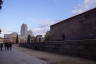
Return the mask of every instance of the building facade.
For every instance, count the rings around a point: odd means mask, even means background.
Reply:
[[[0,43],[3,43],[4,39],[5,38],[0,37]]]
[[[34,36],[32,32],[32,30],[28,30],[27,24],[22,24],[21,27],[19,38],[19,42],[22,43],[26,43],[27,41],[28,36],[29,34],[32,38]]]
[[[27,36],[30,35],[30,36],[34,36],[31,30],[28,30],[27,32]]]
[[[4,42],[7,43],[16,43],[16,38],[17,34],[18,33],[14,32],[10,34],[4,34]]]
[[[43,42],[44,41],[44,37],[43,39],[42,35],[38,35],[34,38],[36,38],[36,42]]]
[[[91,39],[96,39],[96,8],[95,8],[93,9],[92,9],[88,11],[83,13],[70,18],[62,21],[53,25],[50,26],[50,41],[56,41],[71,40],[76,40]]]
[[[27,34],[28,28],[26,24],[22,24],[20,34],[21,32],[21,36],[26,36]]]

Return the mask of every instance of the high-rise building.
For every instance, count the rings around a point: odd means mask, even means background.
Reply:
[[[26,36],[28,28],[26,24],[22,24],[21,29],[21,36]]]
[[[32,30],[28,30],[28,28],[26,24],[22,24],[21,27],[19,38],[20,39],[20,43],[26,43],[27,42],[27,38],[29,34],[32,38],[34,36],[32,32]]]

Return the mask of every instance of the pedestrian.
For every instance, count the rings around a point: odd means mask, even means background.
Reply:
[[[8,42],[6,45],[7,50],[9,50],[10,44]]]
[[[3,43],[0,43],[0,49],[2,52],[3,47]]]
[[[7,50],[7,43],[4,43],[5,50]]]
[[[12,43],[8,43],[10,44],[8,45],[9,47],[10,52],[12,49]]]

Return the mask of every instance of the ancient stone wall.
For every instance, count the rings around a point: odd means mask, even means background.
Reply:
[[[87,38],[91,39],[96,38],[96,9],[94,9],[89,11],[88,11],[84,13],[70,18],[60,22],[51,26],[50,29],[50,36],[51,34],[50,39],[52,41],[56,41],[71,40],[76,40],[89,39]]]
[[[20,43],[20,46],[23,47],[37,50],[49,52],[54,53],[61,54],[65,55],[72,56],[80,57],[89,59],[96,60],[96,40],[69,40],[67,41],[56,41],[48,42],[34,43]]]

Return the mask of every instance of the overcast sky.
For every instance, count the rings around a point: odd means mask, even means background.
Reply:
[[[68,18],[81,13],[85,11],[93,8],[96,7],[96,0],[4,0],[4,2],[2,10],[0,10],[0,27],[2,30],[3,31],[2,34],[14,32],[18,32],[19,34],[20,30],[21,24],[24,23],[28,25],[29,29],[31,29],[35,35],[40,34],[44,35],[46,32],[47,31],[49,30],[50,26],[51,25],[60,21]]]

